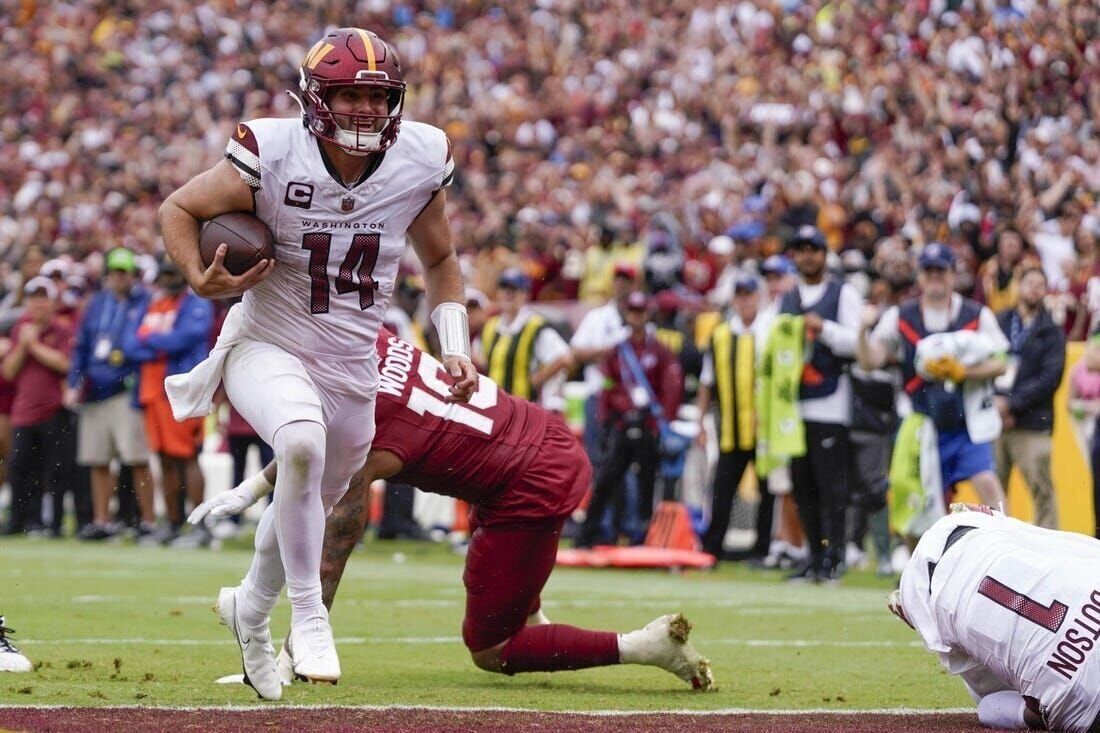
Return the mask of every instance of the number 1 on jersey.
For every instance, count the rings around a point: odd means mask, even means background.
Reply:
[[[1068,606],[1054,599],[1048,607],[1033,599],[1016,591],[990,576],[985,576],[979,584],[978,593],[1027,620],[1054,633],[1059,630],[1068,612]]]
[[[377,233],[360,233],[353,236],[348,252],[340,266],[336,280],[336,293],[341,294],[358,291],[360,310],[366,310],[374,305],[374,293],[379,287],[373,276],[373,271],[378,259],[381,236]],[[310,314],[328,314],[330,297],[328,271],[332,233],[312,232],[304,235],[301,247],[310,252],[309,269],[311,284]],[[358,280],[358,285],[352,279],[353,269]]]

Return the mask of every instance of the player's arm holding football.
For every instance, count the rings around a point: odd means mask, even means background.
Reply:
[[[170,257],[179,266],[195,293],[206,298],[220,298],[238,295],[262,281],[271,271],[273,260],[263,260],[241,275],[233,275],[224,267],[223,262],[227,248],[224,243],[218,249],[214,260],[209,267],[204,268],[199,249],[200,223],[224,213],[253,210],[253,191],[230,162],[224,159],[195,177],[171,194],[159,208],[159,218],[166,249]]]
[[[445,212],[446,191],[441,188],[409,227],[408,233],[416,253],[424,269],[424,280],[433,322],[439,335],[444,367],[454,380],[449,400],[467,402],[477,388],[477,373],[470,356],[469,331],[465,308],[465,291],[452,239],[450,225]]]

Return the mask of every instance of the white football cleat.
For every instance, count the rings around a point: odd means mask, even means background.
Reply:
[[[6,627],[4,616],[0,615],[0,672],[28,673],[32,671],[33,667],[32,663],[7,639],[6,634],[14,634],[14,629]]]
[[[238,587],[221,588],[214,610],[222,624],[229,628],[238,643],[241,653],[244,683],[253,688],[261,698],[269,700],[280,700],[282,693],[282,686],[276,670],[275,654],[267,624],[258,629],[246,628],[240,623],[237,611],[237,599]]]
[[[303,624],[292,625],[285,647],[292,662],[294,675],[298,678],[313,683],[324,682],[337,685],[341,675],[339,659],[336,651],[331,627],[326,618],[315,618]]]
[[[706,691],[714,689],[714,680],[709,661],[696,652],[688,641],[691,625],[682,614],[671,614],[657,618],[642,629],[619,636],[621,662],[644,664],[660,667],[691,684],[694,689]]]

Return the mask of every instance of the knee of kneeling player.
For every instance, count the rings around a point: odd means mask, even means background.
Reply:
[[[473,662],[478,668],[488,672],[503,673],[502,654],[504,643],[492,647],[478,651],[471,651],[471,657]]]

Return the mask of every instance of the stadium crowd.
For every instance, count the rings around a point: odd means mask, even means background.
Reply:
[[[33,318],[32,302],[45,297],[69,340],[109,364],[125,339],[149,342],[148,296],[117,323],[100,315],[88,329],[85,301],[117,272],[144,273],[154,297],[189,315],[167,331],[202,322],[207,331],[171,348],[132,342],[121,358],[132,367],[101,397],[132,396],[144,412],[149,448],[117,456],[132,467],[140,504],[149,449],[159,453],[172,485],[164,488],[170,524],[156,539],[172,541],[182,517],[177,502],[202,495],[191,449],[153,438],[148,415],[164,399],[149,383],[188,366],[216,330],[217,313],[189,311],[160,255],[156,212],[165,195],[216,160],[238,120],[298,113],[289,95],[310,38],[351,18],[395,43],[409,72],[405,116],[442,126],[452,141],[458,176],[448,194],[449,212],[472,306],[496,313],[516,289],[575,331],[571,358],[554,357],[554,371],[589,366],[588,383],[598,388],[601,363],[623,373],[580,315],[609,319],[639,311],[667,322],[662,346],[679,353],[684,373],[681,401],[691,402],[704,364],[692,344],[705,345],[717,311],[756,312],[736,299],[760,292],[762,309],[795,284],[795,259],[772,259],[815,228],[831,272],[869,303],[895,305],[915,290],[919,258],[931,243],[944,243],[956,290],[1001,314],[1017,307],[1024,277],[1038,264],[1044,277],[1044,311],[1064,338],[1083,340],[1100,320],[1100,9],[1093,4],[1005,0],[835,2],[676,0],[665,2],[541,0],[533,5],[362,0],[349,9],[285,0],[268,3],[101,2],[43,3],[27,0],[7,12],[1,36],[18,73],[0,78],[4,154],[0,160],[0,326],[12,329],[13,351]],[[69,472],[80,440],[77,420],[65,412],[80,400],[59,391],[46,412],[10,416],[19,436],[48,422],[49,435],[71,435],[67,457],[39,458],[44,485]],[[78,519],[90,538],[107,533],[94,472],[102,459],[80,461],[91,470],[92,504]],[[588,424],[622,423],[631,394],[589,404]],[[654,451],[657,423],[642,419],[647,436],[629,450]],[[76,366],[54,362],[53,373],[68,375]],[[18,517],[10,531],[37,528]],[[588,445],[598,457],[599,435],[589,434]],[[96,336],[120,328],[104,347]],[[191,425],[191,448],[202,433]]]

